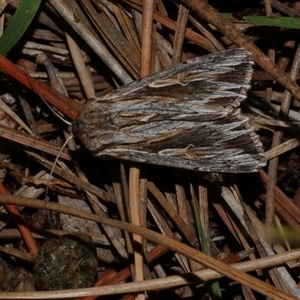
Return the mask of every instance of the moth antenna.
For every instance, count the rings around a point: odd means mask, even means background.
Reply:
[[[69,126],[73,125],[71,124],[73,123],[66,120],[57,113],[47,102],[48,101],[45,101],[43,97],[39,94],[40,97],[46,105],[51,111],[54,115],[55,115],[62,121]]]
[[[46,187],[44,200],[46,205],[46,202],[48,197],[49,187],[52,175],[57,164],[59,158],[63,150],[67,145],[69,141],[73,138],[74,138],[74,135],[72,133],[67,139],[63,145],[62,146],[59,152],[56,157],[53,165],[49,175]],[[44,215],[46,210],[44,207]]]
[[[31,84],[33,89],[36,93],[43,101],[46,105],[51,111],[54,115],[55,115],[62,121],[69,126],[73,125],[72,124],[72,122],[70,122],[61,117],[58,113],[54,110],[53,109],[42,96],[36,88],[35,84],[31,79],[30,75],[27,70],[28,69],[24,68],[26,75]]]

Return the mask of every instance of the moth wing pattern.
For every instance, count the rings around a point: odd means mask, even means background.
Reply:
[[[89,100],[73,124],[73,131],[81,140],[89,151],[95,156],[105,158],[110,157],[153,164],[169,166],[205,172],[218,172],[235,173],[254,172],[265,165],[265,156],[259,137],[255,132],[247,117],[241,114],[239,107],[241,102],[246,98],[246,93],[250,86],[253,60],[250,53],[242,49],[232,49],[192,59],[178,65],[131,83],[103,97]]]

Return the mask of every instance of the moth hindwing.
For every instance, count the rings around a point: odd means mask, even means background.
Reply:
[[[245,99],[251,78],[253,61],[250,53],[242,49],[233,49],[196,58],[126,85],[106,96],[88,101],[73,125],[73,131],[82,141],[88,150],[96,157],[109,157],[207,172],[225,172],[232,173],[253,172],[265,165],[265,158],[262,145],[247,117],[241,114],[239,107],[241,101]]]

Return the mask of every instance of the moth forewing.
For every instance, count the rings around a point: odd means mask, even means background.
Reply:
[[[241,114],[239,108],[240,102],[245,99],[251,78],[253,64],[250,53],[242,49],[234,49],[196,58],[127,85],[103,97],[89,100],[73,125],[73,130],[92,154],[99,157],[108,157],[182,168],[206,172],[254,172],[266,164],[262,145],[256,133],[246,117]]]

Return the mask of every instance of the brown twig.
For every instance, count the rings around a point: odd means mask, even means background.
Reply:
[[[82,109],[82,104],[71,101],[68,97],[66,97],[62,94],[61,94],[31,77],[28,74],[17,67],[2,55],[0,55],[0,68],[2,72],[16,80],[21,83],[26,87],[34,92],[38,92],[39,95],[43,97],[46,101],[72,120],[76,120],[75,119],[78,113]]]
[[[34,239],[28,226],[20,214],[18,210],[15,205],[11,204],[4,204],[4,207],[15,222],[27,246],[30,253],[33,254],[37,254],[38,250],[37,246]],[[7,192],[5,188],[2,183],[1,181],[0,183],[0,194],[3,195],[7,194]]]

